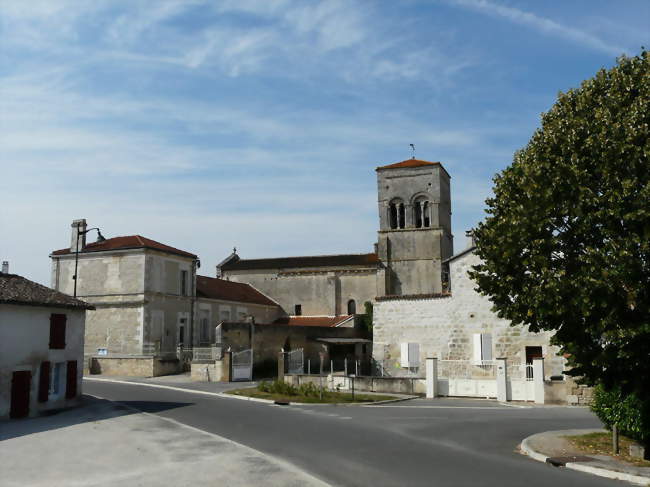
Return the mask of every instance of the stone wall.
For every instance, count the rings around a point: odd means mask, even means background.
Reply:
[[[373,301],[377,293],[376,268],[365,268],[361,266],[349,266],[341,268],[304,269],[300,268],[245,271],[223,271],[223,275],[233,281],[248,283],[277,302],[288,315],[295,315],[295,305],[301,305],[303,315],[323,315],[334,316],[347,314],[347,304],[350,299],[355,299],[358,312],[363,312],[363,302]]]
[[[373,358],[382,363],[390,375],[403,375],[406,371],[400,367],[400,344],[410,342],[418,343],[420,348],[420,367],[413,372],[424,374],[424,360],[429,356],[444,360],[469,360],[473,358],[473,335],[480,333],[492,335],[492,358],[505,357],[517,363],[525,363],[526,346],[541,346],[545,359],[545,376],[560,375],[564,367],[564,359],[557,355],[558,348],[549,344],[551,333],[532,333],[525,327],[511,327],[508,321],[499,318],[491,309],[491,301],[474,290],[476,284],[468,278],[467,271],[480,260],[471,251],[450,262],[451,294],[433,298],[380,300],[375,304],[373,319]]]
[[[175,374],[180,372],[180,363],[177,359],[167,360],[161,360],[157,358],[144,356],[140,357],[129,356],[117,357],[112,357],[106,356],[100,357],[96,356],[90,358],[89,371],[91,375],[123,376],[144,377],[153,377],[157,376]]]

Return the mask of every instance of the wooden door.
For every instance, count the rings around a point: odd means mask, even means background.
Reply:
[[[14,371],[12,377],[11,400],[10,418],[22,418],[28,416],[29,411],[31,380],[31,371]]]

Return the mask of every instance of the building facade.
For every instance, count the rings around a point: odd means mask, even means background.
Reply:
[[[234,252],[217,266],[217,275],[233,281],[248,283],[277,301],[287,315],[295,316],[306,315],[337,316],[364,312],[364,304],[385,295],[419,295],[440,292],[442,288],[442,261],[452,255],[450,177],[440,163],[412,159],[377,168],[378,207],[379,223],[378,239],[373,253],[260,259],[242,259]]]
[[[77,405],[81,394],[83,362],[85,313],[92,307],[83,302],[16,275],[0,272],[0,418],[19,418]]]
[[[85,347],[87,354],[117,353],[135,355],[149,353],[153,350],[172,351],[181,343],[188,343],[192,338],[195,275],[198,262],[197,256],[138,235],[117,237],[93,243],[86,243],[87,224],[85,220],[75,220],[72,225],[71,247],[51,252],[52,266],[52,288],[72,296],[76,290],[77,297],[93,305],[95,310],[87,314]],[[76,245],[79,239],[79,251],[77,256]]]
[[[566,361],[558,353],[558,347],[550,345],[551,332],[533,333],[524,326],[511,326],[508,320],[501,319],[493,312],[491,300],[475,291],[476,283],[470,279],[468,272],[481,261],[473,252],[472,246],[443,263],[449,266],[450,291],[431,296],[409,297],[392,296],[378,299],[374,308],[373,323],[373,358],[382,365],[388,375],[397,376],[423,373],[426,357],[435,357],[440,360],[463,361],[479,364],[503,357],[515,364],[531,363],[533,358],[545,357],[545,376],[561,375]],[[417,356],[405,360],[404,354],[415,349]]]

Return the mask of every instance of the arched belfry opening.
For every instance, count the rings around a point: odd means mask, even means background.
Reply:
[[[347,304],[347,313],[348,315],[352,315],[356,314],[356,303],[354,299],[350,299]]]
[[[391,229],[405,229],[405,209],[403,201],[399,199],[395,199],[390,202],[389,207],[389,224]]]
[[[418,197],[414,202],[413,207],[414,219],[415,227],[417,228],[430,227],[431,225],[430,204],[426,197]]]

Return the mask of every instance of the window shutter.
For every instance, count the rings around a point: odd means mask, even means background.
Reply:
[[[52,314],[50,317],[50,338],[49,349],[64,349],[66,344],[65,341],[65,336],[67,316],[64,314]]]
[[[49,397],[50,372],[51,364],[48,360],[41,363],[40,370],[39,382],[38,399],[39,402],[47,402]]]
[[[401,343],[401,347],[400,362],[401,367],[409,367],[408,352],[409,354],[409,344],[407,343]]]
[[[483,336],[479,333],[475,333],[473,336],[473,363],[479,363],[482,359],[482,342],[481,337]]]
[[[66,396],[67,399],[75,398],[77,395],[77,361],[67,361],[67,373]]]

